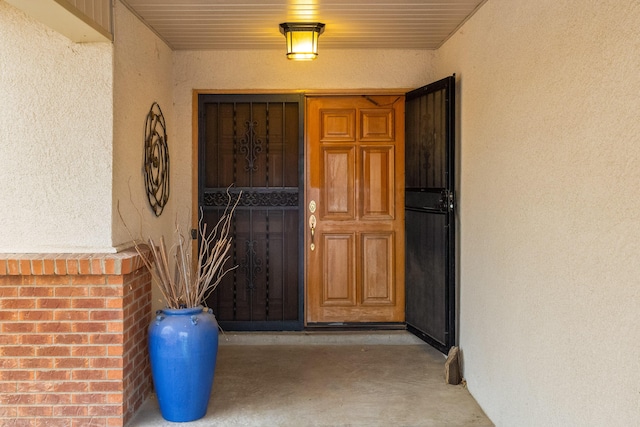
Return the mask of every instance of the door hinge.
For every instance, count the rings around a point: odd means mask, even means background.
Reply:
[[[191,239],[193,240],[197,240],[198,236],[198,232],[197,229],[193,228],[195,229],[191,229]]]

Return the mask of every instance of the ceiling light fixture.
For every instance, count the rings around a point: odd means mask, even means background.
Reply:
[[[324,31],[325,24],[321,23],[280,23],[280,32],[285,36],[287,45],[287,58],[294,60],[312,60],[317,58],[318,54],[318,38]]]

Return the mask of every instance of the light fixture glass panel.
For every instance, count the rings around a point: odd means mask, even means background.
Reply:
[[[295,60],[311,60],[316,58],[318,54],[318,37],[324,30],[324,24],[318,23],[282,23],[279,30],[285,35],[287,46],[287,58]]]

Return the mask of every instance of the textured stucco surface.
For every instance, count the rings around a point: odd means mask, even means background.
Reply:
[[[120,2],[116,2],[114,17],[114,83],[113,200],[113,243],[117,247],[132,241],[126,226],[135,239],[151,236],[156,240],[163,234],[170,245],[176,219],[175,186],[175,173],[174,160],[179,144],[174,138],[175,130],[172,91],[172,50],[144,25]],[[143,173],[144,153],[145,121],[153,102],[158,103],[165,118],[170,161],[170,198],[160,217],[155,216],[147,200]],[[182,214],[188,225],[190,205],[186,205]],[[119,204],[124,223],[117,211]]]
[[[111,202],[112,158],[112,48],[110,43],[77,44],[39,23],[12,6],[0,0],[0,121],[2,128],[0,137],[0,252],[111,252]]]
[[[569,426],[640,425],[640,214],[640,25],[640,3],[634,0],[613,0],[596,2],[543,0],[535,1],[489,0],[437,53],[438,78],[456,72],[458,77],[459,133],[459,227],[460,342],[469,389],[497,426]]]

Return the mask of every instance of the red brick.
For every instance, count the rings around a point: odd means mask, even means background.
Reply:
[[[69,277],[62,275],[63,276],[57,275],[47,275],[45,276],[36,276],[34,284],[42,286],[47,286],[64,285],[70,283]]]
[[[28,418],[37,417],[50,417],[52,414],[52,407],[48,406],[18,406],[18,417],[30,417]]]
[[[116,260],[112,258],[108,258],[104,260],[104,274],[109,275],[117,274],[119,273],[116,269]]]
[[[71,403],[72,399],[72,395],[68,394],[57,394],[49,393],[47,394],[39,394],[35,395],[36,397],[36,403],[41,404],[58,405],[62,405]]]
[[[110,379],[112,378],[107,378],[106,371],[102,370],[92,370],[72,370],[72,380],[103,380]]]
[[[53,343],[53,339],[50,335],[38,334],[30,334],[28,335],[24,335],[19,337],[20,339],[20,343],[24,345],[49,345]]]
[[[88,311],[84,310],[56,310],[54,313],[54,319],[62,321],[63,320],[80,321],[84,321],[89,319],[89,315]]]
[[[107,418],[78,418],[72,420],[72,427],[112,427],[107,425]],[[118,427],[122,427],[122,419],[117,425]]]
[[[49,369],[53,368],[53,360],[49,358],[23,358],[20,362],[21,368],[26,369]]]
[[[0,395],[0,404],[5,405],[32,405],[37,403],[37,398],[36,400],[37,395],[33,394],[13,394],[9,395]]]
[[[94,392],[119,392],[123,390],[122,383],[121,381],[104,381],[100,382],[96,381],[92,381],[94,382],[89,383],[89,391]]]
[[[48,310],[29,310],[27,311],[20,311],[19,316],[20,320],[29,321],[44,321],[53,320],[53,313]]]
[[[123,346],[121,345],[109,345],[107,354],[110,356],[122,356],[123,354]]]
[[[89,337],[85,334],[60,334],[54,336],[54,343],[59,345],[80,344],[85,344],[89,342]]]
[[[112,380],[123,380],[123,370],[119,369],[115,370],[108,370],[107,373],[107,379]]]
[[[71,397],[74,404],[83,404],[87,405],[92,404],[96,405],[101,404],[107,403],[107,394],[101,393],[85,393],[81,394],[75,394]]]
[[[105,346],[94,346],[88,345],[86,346],[76,346],[72,347],[72,355],[75,357],[89,357],[102,356],[106,356],[107,352]]]
[[[31,275],[32,273],[30,260],[26,259],[20,259],[19,261],[20,267],[20,271],[21,275]]]
[[[28,419],[22,418],[17,420],[17,407],[4,408],[0,407],[0,424],[4,427],[35,427],[35,421]]]
[[[37,304],[38,308],[54,309],[61,309],[70,308],[71,304],[70,299],[60,298],[37,298]]]
[[[75,297],[88,296],[89,292],[88,287],[84,286],[63,286],[55,288],[55,297]],[[73,279],[76,277],[88,277],[86,276],[74,276]]]
[[[91,264],[91,274],[98,275],[104,274],[104,270],[102,264],[102,259],[100,258],[94,258],[90,260]]]
[[[106,305],[105,303],[106,308],[117,309],[122,309],[123,307],[123,302],[122,298],[107,298],[106,301]]]
[[[78,258],[79,270],[78,269],[79,274],[81,274],[86,275],[91,273],[91,271],[90,260],[86,258],[80,258],[79,260]]]
[[[89,406],[89,415],[96,416],[115,416],[122,415],[122,407],[119,405],[101,405],[97,406]]]
[[[17,345],[21,343],[20,341],[21,335],[10,335],[0,334],[0,345],[4,346],[7,345]]]
[[[17,383],[13,382],[11,383],[0,383],[0,393],[16,393],[17,391]]]
[[[78,259],[67,259],[66,261],[67,275],[75,275],[80,274],[80,264]]]
[[[107,325],[107,332],[113,333],[118,332],[123,332],[123,323],[121,322],[108,322]]]
[[[122,287],[112,286],[92,286],[89,290],[91,296],[98,297],[123,297],[123,291]],[[120,299],[122,298],[117,298]]]
[[[0,348],[0,352],[2,356],[10,357],[14,356],[23,357],[32,357],[36,355],[35,347],[31,346],[5,346]]]
[[[20,393],[48,393],[54,391],[54,384],[47,382],[16,382],[17,390]]]
[[[57,258],[59,259],[55,259],[55,273],[62,276],[66,276],[67,274],[66,261],[65,259],[61,259]]]
[[[66,406],[58,406],[53,409],[53,414],[58,417],[73,417],[75,418],[80,417],[84,417],[88,415],[88,410],[87,406],[64,405]]]
[[[123,344],[123,336],[120,334],[94,334],[90,336],[89,342],[92,344]]]
[[[123,317],[123,313],[118,310],[97,310],[92,312],[91,311],[90,319],[93,320],[98,321],[121,320]]]
[[[72,325],[72,330],[77,333],[106,332],[106,323],[90,322],[77,322]]]
[[[53,259],[44,259],[43,262],[43,273],[46,275],[51,275],[55,273],[55,264]]]
[[[31,299],[13,299],[9,298],[7,299],[0,300],[0,308],[11,309],[26,309],[35,308],[35,301]]]
[[[35,323],[17,322],[15,323],[6,323],[2,325],[2,333],[11,333],[26,334],[35,332]]]
[[[90,383],[84,382],[63,382],[54,384],[54,391],[58,393],[71,393],[86,392],[89,388]]]
[[[3,358],[1,359],[0,360],[0,370],[13,369],[15,369],[19,367],[19,360],[21,359],[11,358]]]
[[[71,376],[70,371],[66,370],[50,370],[46,371],[36,371],[36,381],[65,381],[69,380]]]
[[[79,298],[75,299],[72,299],[72,307],[75,308],[89,309],[104,308],[105,306],[105,298]]]
[[[119,393],[115,394],[108,394],[107,397],[107,402],[113,404],[122,404],[123,402],[123,395]]]
[[[73,420],[62,418],[39,418],[35,420],[36,422],[35,427],[70,427]]]
[[[116,275],[112,276],[107,276],[107,284],[110,285],[123,285],[124,283],[124,277],[120,275]]]
[[[35,376],[33,371],[21,370],[5,370],[0,372],[0,381],[33,381]]]
[[[2,286],[4,287],[0,287],[0,298],[14,298],[18,297],[18,287],[12,286],[11,287],[7,286]]]
[[[42,275],[44,271],[44,263],[42,259],[32,259],[31,262],[31,271],[33,275]]]
[[[89,363],[91,367],[96,369],[107,368],[123,368],[123,362],[122,358],[116,357],[106,357],[104,358],[92,358]]]
[[[41,333],[66,333],[71,332],[71,326],[69,323],[61,322],[43,322],[37,324],[37,331]]]
[[[7,263],[5,259],[0,259],[0,276],[3,276],[7,274]],[[113,273],[108,273],[111,274]]]
[[[18,319],[18,314],[20,314],[16,311],[1,311],[0,309],[0,321],[13,321]]]
[[[69,358],[58,358],[54,359],[54,364],[56,368],[61,369],[71,369],[88,368],[90,365],[90,360],[94,360],[92,359],[74,357],[76,358],[67,357]]]
[[[20,297],[46,297],[53,296],[53,289],[50,287],[39,286],[37,287],[20,287]]]
[[[7,260],[7,273],[10,275],[20,275],[20,272],[19,261],[15,259],[11,259]]]
[[[55,357],[70,356],[71,354],[70,348],[67,346],[50,346],[46,347],[38,348],[37,355],[40,357]]]

